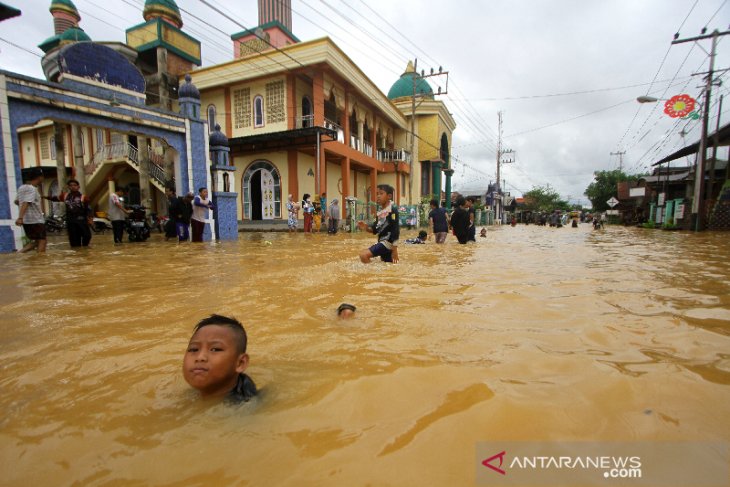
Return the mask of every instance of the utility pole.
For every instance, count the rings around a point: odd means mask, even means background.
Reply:
[[[710,54],[710,63],[709,70],[707,74],[705,92],[705,101],[703,109],[703,120],[701,138],[699,144],[699,156],[696,166],[694,190],[692,206],[692,218],[694,222],[695,231],[699,231],[704,230],[705,211],[703,194],[704,190],[704,186],[707,145],[707,135],[709,119],[709,113],[714,71],[714,64],[718,37],[730,34],[730,31],[719,32],[716,28],[711,34],[705,34],[704,28],[701,36],[683,39],[678,39],[678,33],[672,43],[673,45],[688,42],[693,42],[706,39],[712,39],[712,46]]]
[[[623,155],[627,153],[626,152],[624,149],[624,151],[612,152],[610,152],[610,155],[618,155],[619,157],[619,171],[622,172],[623,162]]]
[[[442,91],[439,85],[437,95],[444,95],[448,93],[448,71],[444,71],[440,66],[437,73],[432,67],[429,75],[422,70],[420,76],[417,69],[417,57],[414,61],[414,72],[412,78],[412,102],[411,107],[412,111],[411,118],[411,153],[409,165],[410,170],[409,175],[409,185],[408,204],[412,206],[413,171],[415,152],[415,141],[416,137],[415,130],[416,108],[417,109],[416,98],[424,96],[424,93],[417,93],[417,80],[437,76],[446,76],[446,89]],[[434,195],[440,202],[440,177],[439,179],[438,189],[439,194]],[[451,164],[449,159],[448,164],[450,169]],[[450,200],[446,202],[450,206]],[[450,194],[450,186],[448,191]],[[421,100],[418,105],[423,101]],[[448,182],[450,183],[450,177]]]
[[[493,201],[495,201],[495,219],[502,220],[503,206],[501,203],[501,199],[502,191],[500,185],[500,168],[502,164],[506,164],[514,162],[514,158],[508,159],[503,159],[503,155],[508,154],[513,155],[514,151],[511,149],[502,149],[502,112],[498,111],[498,130],[497,153],[497,157],[496,161],[497,171],[496,176],[497,194],[500,198],[500,203],[498,206],[493,196]]]

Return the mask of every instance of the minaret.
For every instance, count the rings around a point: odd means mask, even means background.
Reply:
[[[188,118],[195,119],[200,119],[200,108],[201,104],[199,91],[192,82],[190,74],[185,74],[185,84],[179,87],[178,96],[179,110],[180,114]]]
[[[53,0],[49,9],[53,17],[54,27],[54,34],[57,35],[61,34],[70,28],[78,28],[81,18],[75,6],[71,0]]]
[[[271,22],[276,21],[283,25],[290,33],[292,30],[292,19],[291,0],[258,0],[259,26],[263,26]]]
[[[145,76],[148,105],[172,110],[172,102],[176,97],[179,77],[201,65],[201,45],[199,41],[182,31],[183,21],[179,9],[174,0],[146,0],[143,11],[144,23],[127,29],[126,34],[127,44],[138,52],[138,65]]]
[[[231,37],[234,49],[234,58],[239,58],[263,52],[271,49],[283,47],[300,42],[292,32],[292,19],[291,0],[258,0],[259,18],[259,26],[233,35]]]

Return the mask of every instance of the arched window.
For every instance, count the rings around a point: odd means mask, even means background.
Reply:
[[[260,127],[264,126],[264,112],[263,97],[259,95],[254,98],[253,104],[254,106],[254,127]]]
[[[312,105],[310,100],[306,95],[302,99],[302,127],[304,128],[313,126],[313,122]]]
[[[97,151],[101,149],[104,145],[104,130],[97,127],[96,132],[96,149]]]
[[[207,111],[207,116],[209,129],[209,133],[215,130],[216,122],[216,109],[215,105],[212,104],[208,106]]]

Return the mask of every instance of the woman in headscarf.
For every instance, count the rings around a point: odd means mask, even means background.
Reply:
[[[312,229],[312,225],[314,208],[310,198],[310,194],[304,194],[302,202],[302,208],[304,212],[304,233],[311,233]]]
[[[288,218],[288,224],[289,232],[296,232],[297,229],[299,205],[293,201],[293,195],[289,193],[287,202]]]

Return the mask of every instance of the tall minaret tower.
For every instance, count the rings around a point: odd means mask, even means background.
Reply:
[[[292,30],[292,19],[291,0],[258,0],[259,22],[259,26],[263,26],[269,22],[276,21],[283,25],[290,33]]]
[[[235,58],[239,58],[257,54],[272,49],[281,47],[300,42],[291,31],[292,27],[292,19],[291,0],[258,0],[259,20],[259,26],[233,35],[232,36]]]

